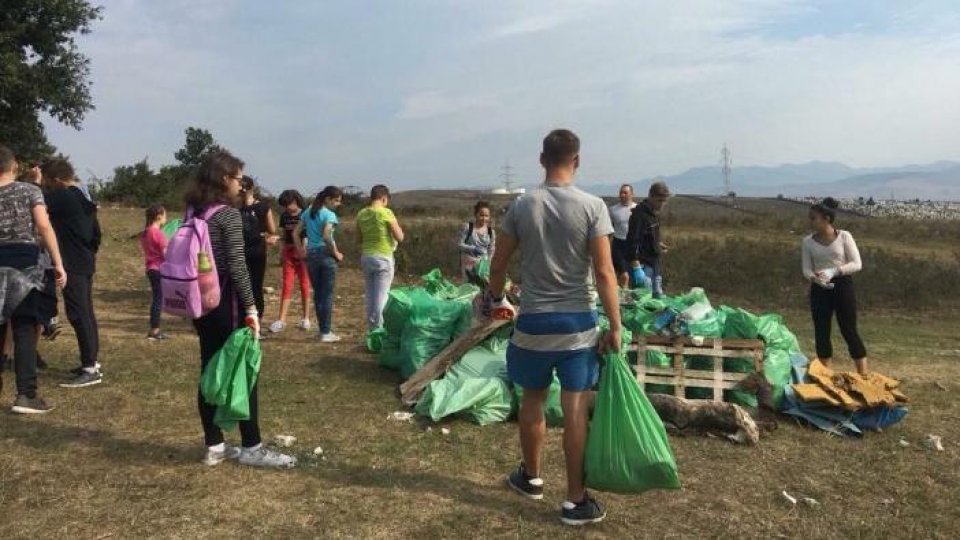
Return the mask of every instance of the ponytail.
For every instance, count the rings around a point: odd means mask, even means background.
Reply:
[[[315,197],[311,205],[310,212],[310,217],[315,218],[317,214],[324,205],[327,199],[334,199],[342,196],[342,191],[339,187],[333,186],[327,186]]]

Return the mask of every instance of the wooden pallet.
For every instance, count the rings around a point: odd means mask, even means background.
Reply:
[[[753,358],[756,373],[763,373],[764,343],[759,340],[738,340],[704,339],[695,343],[689,338],[674,339],[655,336],[644,337],[631,347],[638,352],[637,373],[637,380],[642,385],[649,383],[674,386],[675,397],[684,398],[686,388],[705,388],[713,390],[713,401],[723,401],[723,391],[732,389],[751,374],[727,372],[723,371],[723,359],[728,358]],[[673,358],[672,367],[660,367],[646,366],[646,351],[659,351]],[[690,356],[709,357],[713,358],[713,370],[703,370],[689,369],[685,367],[685,358]]]

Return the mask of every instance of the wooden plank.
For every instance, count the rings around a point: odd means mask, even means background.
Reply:
[[[466,333],[453,341],[439,353],[423,366],[405,382],[400,385],[401,401],[406,405],[412,406],[416,404],[427,385],[447,371],[451,365],[458,361],[471,349],[488,337],[498,329],[511,321],[505,320],[491,319],[475,325]]]
[[[694,379],[685,379],[685,388],[700,388],[713,389],[716,383],[712,380]],[[674,385],[675,378],[656,375],[648,375],[646,378],[646,383],[651,384]],[[736,388],[740,381],[724,381],[720,383],[720,388],[724,390],[730,390]]]
[[[724,374],[723,367],[723,357],[715,356],[713,360],[714,366],[714,385],[713,387],[714,393],[713,397],[716,402],[723,402],[723,390],[721,386]],[[714,345],[715,353],[719,351],[720,352],[721,343],[715,340]]]
[[[749,359],[755,357],[756,352],[740,350],[717,350],[710,348],[685,347],[683,350],[686,356],[715,356],[725,358],[745,358]],[[662,346],[652,345],[647,347],[648,350],[660,352],[670,355],[677,353],[675,347],[669,346]]]
[[[704,338],[702,342],[698,346],[690,337],[672,338],[660,336],[648,336],[644,338],[647,345],[663,345],[674,346],[681,344],[685,347],[693,347],[691,346],[712,348],[716,342],[721,342],[724,349],[734,349],[749,350],[758,348],[763,349],[765,345],[762,340],[757,340],[731,339],[725,340],[718,338]]]
[[[679,398],[685,398],[684,370],[685,370],[684,350],[682,345],[676,347],[673,358],[674,378],[674,395]]]
[[[711,380],[715,380],[715,371],[693,370],[688,369],[684,371],[684,379]],[[676,371],[670,367],[644,366],[645,376],[655,375],[676,377]],[[726,381],[739,381],[744,379],[750,373],[721,372],[721,380]]]

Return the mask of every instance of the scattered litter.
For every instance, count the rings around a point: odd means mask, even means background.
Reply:
[[[783,491],[782,494],[783,498],[792,505],[796,506],[798,502],[798,500],[785,491]]]
[[[892,505],[895,503],[894,499],[892,499],[886,498],[888,499],[883,499],[881,502],[881,504],[887,506]]]
[[[935,435],[929,434],[926,438],[926,443],[930,448],[941,452],[945,450],[942,443],[942,437]]]
[[[809,497],[805,497],[801,499],[804,504],[811,507],[819,506],[820,503],[815,499]]]
[[[313,454],[319,456],[323,455],[324,451],[323,451],[322,447],[318,446],[313,450]]]
[[[272,287],[264,287],[263,290],[264,293],[270,295],[274,294],[276,291],[276,289]]]
[[[396,411],[388,415],[387,419],[391,420],[400,421],[410,421],[414,418],[415,414],[411,412],[400,411]]]
[[[275,444],[281,447],[288,448],[292,446],[297,441],[296,437],[288,435],[276,435],[274,439]]]
[[[432,427],[428,426],[425,431],[428,433],[431,433],[433,431]]]
[[[911,446],[911,443],[907,441],[903,438],[900,438],[899,443],[898,443],[900,447],[906,448]]]
[[[442,434],[446,436],[451,434],[451,430],[447,428],[442,428],[441,431]]]

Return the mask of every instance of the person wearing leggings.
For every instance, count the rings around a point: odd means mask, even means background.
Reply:
[[[861,256],[853,236],[847,231],[836,228],[835,224],[838,202],[830,197],[812,206],[809,213],[812,231],[802,242],[802,269],[804,277],[810,282],[810,303],[815,332],[816,347],[818,359],[827,366],[833,359],[832,335],[832,320],[835,315],[839,328],[859,374],[866,374],[868,370],[866,349],[857,329],[857,302],[852,275],[862,270]]]
[[[241,183],[240,210],[243,222],[246,262],[250,275],[256,306],[262,320],[265,307],[264,286],[267,263],[267,247],[276,244],[278,238],[276,224],[271,207],[267,202],[260,200],[257,186],[253,178],[245,175]]]
[[[243,227],[241,213],[233,204],[240,194],[244,163],[226,151],[218,151],[208,155],[197,172],[193,186],[186,198],[187,206],[193,209],[195,215],[201,214],[213,205],[225,205],[208,218],[209,234],[221,288],[221,301],[219,306],[206,315],[194,321],[200,344],[201,373],[234,332],[247,324],[257,337],[260,330],[259,317],[245,258]],[[267,449],[262,443],[258,420],[259,412],[257,388],[256,384],[249,395],[250,419],[239,422],[242,448],[226,445],[222,431],[215,423],[216,406],[208,404],[198,389],[198,405],[207,451],[204,463],[213,467],[228,459],[236,459],[242,465],[257,467],[288,468],[295,466],[296,458]],[[238,306],[247,317],[241,320]]]

